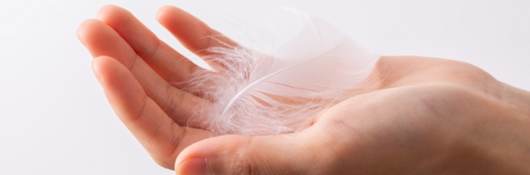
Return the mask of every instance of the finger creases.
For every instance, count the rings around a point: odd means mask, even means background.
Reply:
[[[175,82],[187,80],[191,73],[198,67],[189,60],[162,41],[131,13],[125,9],[113,5],[109,5],[102,8],[99,13],[99,19],[112,28],[129,44],[131,48],[160,74],[164,78],[169,81]]]
[[[150,97],[148,97],[138,82],[126,67],[111,57],[102,56],[94,59],[93,68],[106,93],[108,99],[117,114],[135,136],[144,146],[156,161],[164,167],[173,168],[174,163],[176,156],[183,148],[195,142],[208,137],[212,134],[207,131],[179,126],[169,117],[165,113]]]
[[[81,40],[87,47],[94,57],[105,56],[111,57],[119,62],[127,68],[152,100],[167,112],[172,111],[168,114],[175,121],[186,121],[191,115],[193,111],[193,108],[187,108],[190,106],[200,106],[197,104],[190,104],[193,103],[200,103],[204,101],[197,97],[179,89],[173,87],[156,72],[139,56],[135,52],[113,29],[104,23],[98,20],[88,20],[79,28],[79,36]],[[184,125],[185,123],[178,123]]]
[[[293,134],[287,135],[263,136],[246,136],[230,135],[217,137],[204,140],[194,144],[184,150],[177,158],[175,169],[177,173],[186,174],[191,174],[197,172],[204,174],[301,174],[306,174],[307,168],[311,165],[307,164],[312,161],[313,153],[309,151],[302,140]]]

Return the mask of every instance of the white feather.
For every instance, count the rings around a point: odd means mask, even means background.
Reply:
[[[200,110],[196,111],[190,122],[197,123],[218,134],[241,134],[252,135],[275,134],[295,131],[303,128],[307,121],[328,107],[347,98],[347,92],[367,77],[378,57],[357,46],[351,39],[328,24],[318,19],[305,17],[306,25],[291,41],[286,43],[278,52],[264,54],[244,48],[237,48],[231,49],[218,47],[209,49],[213,54],[204,58],[214,63],[219,69],[215,71],[207,70],[199,70],[195,72],[190,80],[182,83],[185,90],[200,95],[212,101],[210,105],[202,106]]]

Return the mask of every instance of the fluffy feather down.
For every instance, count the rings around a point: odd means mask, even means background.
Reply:
[[[210,48],[211,55],[204,58],[215,64],[216,71],[202,69],[195,72],[190,80],[181,83],[181,87],[188,91],[211,100],[211,104],[200,107],[202,109],[196,111],[190,122],[197,123],[218,134],[240,134],[253,135],[274,134],[292,132],[303,128],[309,119],[328,107],[347,98],[348,91],[361,81],[367,77],[378,57],[355,45],[351,39],[321,20],[307,17],[307,24],[294,39],[287,43],[276,53],[263,54],[256,51],[243,48]]]

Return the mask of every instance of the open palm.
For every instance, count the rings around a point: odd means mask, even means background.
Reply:
[[[116,112],[127,126],[146,148],[158,163],[168,168],[173,168],[173,164],[178,153],[187,146],[195,142],[211,136],[210,132],[197,128],[185,127],[185,123],[195,107],[207,102],[206,100],[177,88],[170,83],[187,80],[193,71],[200,68],[159,39],[128,11],[117,6],[106,6],[100,11],[98,19],[88,20],[82,24],[78,32],[79,37],[95,58],[93,62],[94,70],[107,94],[109,100]],[[158,15],[159,22],[164,26],[188,48],[199,56],[209,54],[206,49],[212,47],[230,47],[235,45],[232,41],[224,37],[194,17],[177,8],[168,6],[161,9]]]
[[[156,162],[166,168],[173,169],[176,158],[183,149],[194,143],[210,137],[219,136],[206,129],[201,123],[194,123],[190,118],[199,108],[208,106],[211,101],[208,97],[202,97],[200,93],[193,89],[186,91],[184,87],[180,87],[179,83],[188,80],[199,67],[159,39],[130,12],[120,7],[110,5],[102,8],[97,19],[87,20],[80,27],[78,33],[80,39],[93,55],[93,69],[103,87],[114,110],[129,129],[148,151]],[[201,21],[181,9],[166,5],[159,10],[158,21],[167,29],[186,47],[199,56],[209,56],[217,53],[210,53],[207,48],[218,47],[239,47],[236,43],[209,27]],[[297,101],[286,97],[275,97],[287,101]],[[214,67],[219,64],[215,62],[208,62]]]
[[[410,174],[467,174],[471,171],[477,173],[475,166],[487,173],[494,173],[495,168],[501,174],[510,174],[499,163],[492,167],[481,155],[499,158],[504,155],[490,149],[505,150],[520,153],[519,145],[529,145],[530,140],[518,138],[518,146],[510,145],[515,139],[507,141],[502,138],[524,137],[529,132],[530,96],[528,92],[516,89],[497,81],[485,72],[471,65],[440,59],[409,57],[382,57],[369,78],[357,87],[350,98],[330,108],[314,118],[308,118],[308,128],[296,133],[265,136],[226,135],[217,137],[209,131],[187,123],[189,118],[197,108],[209,103],[208,99],[201,98],[200,94],[187,92],[173,82],[181,82],[187,80],[195,70],[201,69],[159,39],[129,12],[116,6],[103,7],[98,20],[87,20],[79,29],[79,37],[94,56],[93,68],[106,93],[111,105],[126,125],[159,164],[170,169],[176,167],[178,173],[195,174]],[[191,15],[175,7],[166,6],[159,11],[158,19],[182,44],[199,56],[211,55],[206,48],[217,47],[238,47],[234,42],[218,33]],[[521,162],[528,162],[530,157],[519,156]],[[474,155],[461,155],[470,151]]]

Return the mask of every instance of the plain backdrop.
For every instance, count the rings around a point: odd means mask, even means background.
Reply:
[[[398,1],[372,0],[368,1],[352,0],[322,0],[318,1],[298,0],[289,1],[275,0],[260,1],[240,0],[213,0],[209,1],[193,0],[168,1],[158,0],[141,1],[95,0],[0,0],[0,175],[25,175],[36,174],[65,175],[69,174],[88,175],[100,174],[109,175],[161,175],[174,173],[158,167],[150,159],[147,154],[115,116],[108,104],[90,69],[90,55],[78,41],[75,34],[77,26],[85,19],[93,17],[102,5],[111,3],[121,5],[131,10],[163,39],[179,50],[184,50],[155,20],[156,11],[161,5],[172,4],[186,9],[226,33],[234,33],[225,21],[233,17],[250,20],[258,13],[255,9],[286,6],[299,9],[313,15],[323,18],[349,34],[360,43],[376,52],[388,55],[423,55],[450,58],[472,63],[488,71],[498,79],[526,90],[530,90],[530,0],[442,0],[436,1],[422,0]]]

